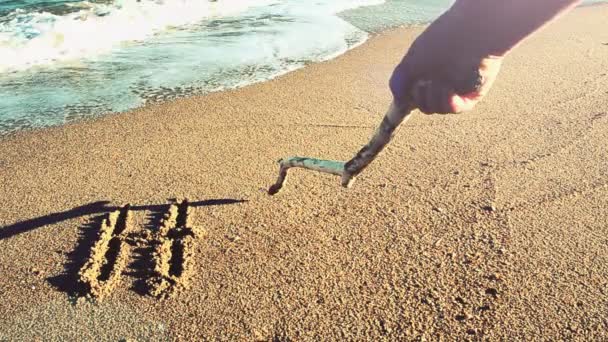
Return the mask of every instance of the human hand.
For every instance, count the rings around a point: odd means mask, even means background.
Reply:
[[[504,57],[487,55],[480,43],[465,30],[466,25],[462,25],[447,14],[439,18],[418,37],[392,75],[390,82],[390,88],[398,105],[406,105],[417,108],[424,113],[428,114],[439,113],[443,114],[452,113],[459,113],[471,110],[489,91],[499,72]]]

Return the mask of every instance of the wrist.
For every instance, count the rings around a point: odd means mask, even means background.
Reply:
[[[447,26],[452,28],[452,32],[456,33],[465,46],[481,56],[504,56],[530,35],[581,2],[580,0],[496,0],[456,0],[455,4],[445,14],[445,20],[450,22]]]
[[[476,58],[497,57],[503,57],[516,46],[519,41],[503,29],[495,22],[487,9],[478,5],[474,5],[469,1],[457,1],[452,8],[444,14],[443,23],[447,28],[452,40],[457,43],[460,50]]]

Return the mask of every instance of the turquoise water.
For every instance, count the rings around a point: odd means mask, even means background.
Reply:
[[[449,1],[324,0],[312,2],[297,0],[223,0],[211,2],[203,0],[123,1],[72,1],[0,0],[0,94],[0,133],[59,124],[76,119],[125,110],[186,95],[203,93],[241,86],[269,79],[311,63],[330,59],[365,41],[369,32],[398,23],[428,21],[449,5]],[[401,11],[401,15],[386,10],[395,6]]]
[[[387,1],[383,4],[378,6],[373,6],[345,11],[340,16],[362,30],[369,32],[378,32],[389,28],[407,24],[421,24],[426,23],[435,18],[445,11],[453,2],[445,0],[428,0],[424,1]]]
[[[179,97],[237,87],[269,79],[312,63],[330,59],[365,41],[371,33],[399,25],[429,22],[450,6],[452,0],[318,0],[313,2],[297,0],[221,0],[214,2],[202,0],[118,0],[79,1],[38,0],[0,0],[0,130],[0,134],[19,130],[60,124],[81,118],[128,110],[149,103],[160,102]]]

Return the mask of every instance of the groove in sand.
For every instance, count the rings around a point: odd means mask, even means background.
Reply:
[[[153,258],[154,266],[153,275],[149,281],[149,291],[152,296],[160,298],[166,298],[175,296],[181,291],[189,288],[189,282],[194,266],[194,245],[195,239],[203,235],[204,232],[190,225],[188,221],[190,210],[188,201],[186,200],[178,204],[172,204],[167,212],[155,237],[155,246],[153,254]]]
[[[124,207],[111,213],[102,221],[98,239],[91,249],[90,257],[78,273],[80,283],[84,285],[87,293],[94,297],[101,299],[111,293],[119,282],[123,271],[126,266],[128,258],[128,248],[126,245],[125,239],[131,228],[131,220],[130,205],[125,205]]]

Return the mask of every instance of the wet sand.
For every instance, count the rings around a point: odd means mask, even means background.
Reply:
[[[316,340],[472,339],[608,340],[608,41],[608,6],[581,7],[524,44],[505,63],[503,72],[487,100],[473,112],[458,116],[414,116],[400,131],[385,153],[346,191],[335,177],[295,170],[283,192],[271,198],[264,191],[276,180],[278,159],[292,154],[346,160],[366,141],[391,101],[386,79],[420,27],[386,32],[335,60],[311,66],[271,81],[237,90],[186,99],[67,126],[17,134],[0,140],[0,315],[0,340],[79,340],[88,339],[117,340]],[[123,235],[129,258],[112,289],[101,301],[73,297],[79,272],[90,255],[104,217],[130,203],[130,230]],[[156,257],[154,239],[173,199],[189,199],[188,222],[206,233],[165,259],[181,268],[180,259],[190,259],[188,284],[166,300],[147,295]]]

